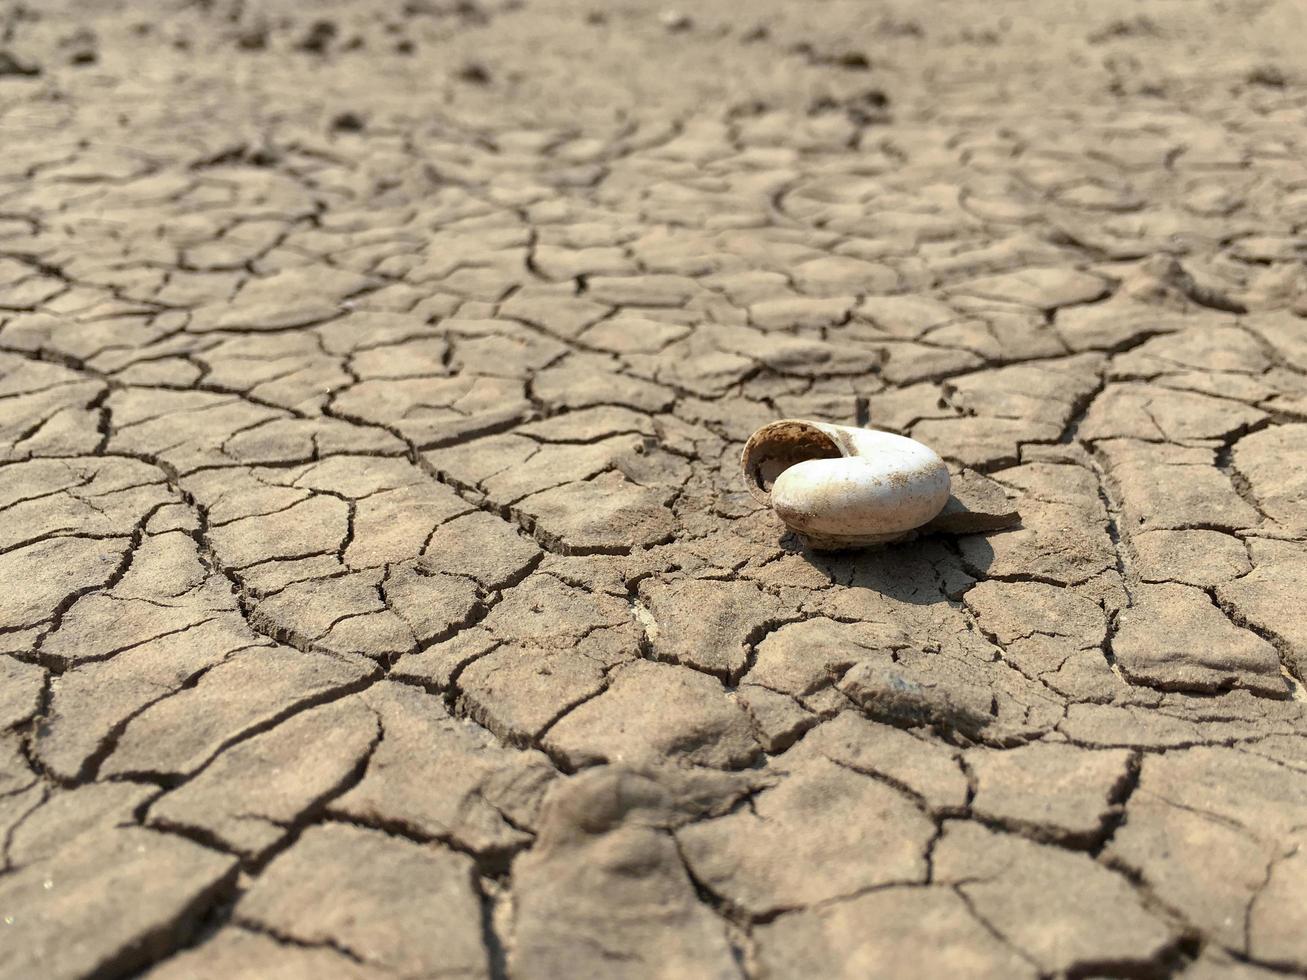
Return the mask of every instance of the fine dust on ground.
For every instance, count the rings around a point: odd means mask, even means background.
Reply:
[[[1296,0],[696,2],[677,9],[631,0],[379,0],[369,3],[2,0],[0,21],[0,978],[610,978],[1265,977],[1307,974],[1307,278],[1307,12]],[[790,415],[912,434],[946,456],[971,506],[916,540],[875,552],[813,556],[745,491],[737,456],[756,426]]]

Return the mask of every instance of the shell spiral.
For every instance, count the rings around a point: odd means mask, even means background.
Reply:
[[[764,426],[751,435],[740,460],[751,495],[772,507],[784,523],[818,549],[850,548],[896,540],[935,517],[949,501],[950,477],[943,460],[930,448],[915,440],[883,431],[786,418]]]

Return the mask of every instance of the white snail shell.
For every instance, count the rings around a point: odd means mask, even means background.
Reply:
[[[900,539],[938,515],[950,497],[950,477],[944,462],[932,449],[914,440],[878,430],[786,418],[763,426],[750,437],[743,450],[741,463],[750,493],[758,500],[769,505],[789,528],[803,536],[813,549],[828,550],[858,547]]]

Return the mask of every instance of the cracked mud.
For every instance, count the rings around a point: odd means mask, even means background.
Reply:
[[[1304,11],[1294,2],[1061,4],[700,3],[685,8],[548,0],[321,3],[0,4],[0,977],[684,978],[939,977],[1268,977],[1307,973],[1307,194]],[[737,457],[751,431],[778,416],[872,425],[926,441],[950,462],[956,499],[922,536],[878,551],[810,554],[746,493]]]

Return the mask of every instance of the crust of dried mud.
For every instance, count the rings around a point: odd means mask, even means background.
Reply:
[[[349,978],[1269,977],[1307,973],[1307,326],[1306,14],[1293,0],[1196,3],[698,3],[680,12],[641,2],[538,0],[152,3],[0,4],[0,977]],[[809,554],[745,491],[737,458],[751,431],[778,416],[872,425],[924,440],[949,460],[957,499],[927,534],[876,552]]]

